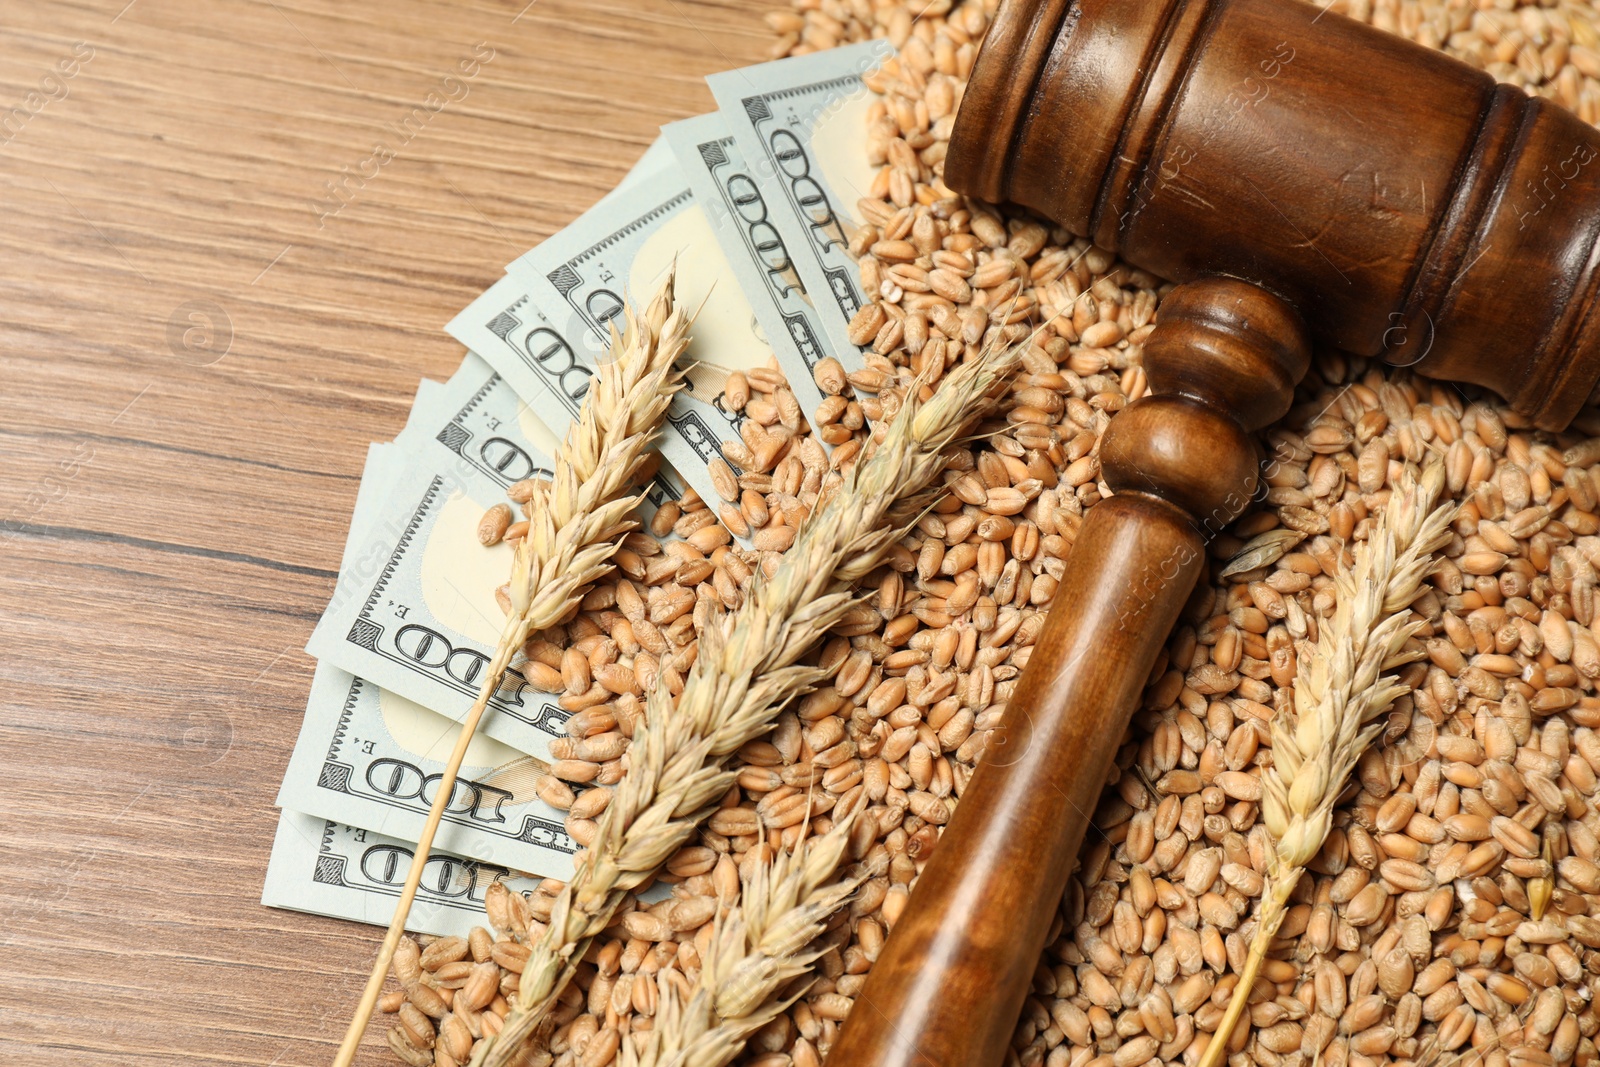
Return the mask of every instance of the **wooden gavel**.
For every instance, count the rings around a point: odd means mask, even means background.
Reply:
[[[1164,301],[1143,353],[1151,392],[1113,419],[1099,447],[1104,482],[1114,491],[1085,517],[1045,625],[999,727],[828,1057],[830,1067],[986,1067],[1001,1064],[1087,826],[1144,683],[1202,569],[1206,540],[1246,508],[1258,486],[1258,431],[1286,414],[1315,340],[1440,378],[1490,387],[1542,429],[1564,429],[1600,380],[1600,133],[1568,112],[1440,54],[1296,0],[1004,0],[979,57],[952,134],[944,177],[949,187],[984,200],[1026,205],[1140,267],[1181,284]]]

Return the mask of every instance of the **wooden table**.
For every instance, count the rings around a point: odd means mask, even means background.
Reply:
[[[420,376],[448,377],[463,353],[441,327],[521,254],[607,192],[666,122],[713,108],[702,75],[766,58],[762,5],[698,0],[85,0],[8,4],[0,38],[0,183],[5,201],[0,264],[0,752],[0,1053],[58,1064],[327,1064],[381,938],[376,928],[268,909],[258,904],[276,817],[273,801],[297,731],[313,666],[302,647],[330,593],[367,442],[398,433]],[[493,56],[459,86],[441,81],[480,45]],[[375,1027],[360,1062],[393,1063]],[[370,162],[378,139],[396,150],[382,167]],[[433,113],[426,98],[443,85],[450,100]]]

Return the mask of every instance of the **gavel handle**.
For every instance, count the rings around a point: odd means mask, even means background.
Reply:
[[[1168,297],[1145,351],[1145,366],[1157,394],[1132,403],[1114,419],[1101,444],[1102,472],[1115,494],[1091,509],[1081,526],[1047,621],[997,730],[827,1058],[829,1067],[983,1067],[1002,1063],[1080,845],[1143,685],[1202,568],[1207,537],[1242,511],[1255,490],[1259,448],[1247,432],[1282,416],[1310,357],[1303,324],[1288,305],[1246,283],[1215,278],[1181,286]]]
[[[918,1067],[999,1064],[1009,1043],[1055,912],[1140,690],[1199,573],[1204,544],[1186,516],[1172,505],[1148,497],[1116,496],[1094,507],[1085,518],[1052,610],[1019,688],[914,891],[827,1061],[831,1064]]]

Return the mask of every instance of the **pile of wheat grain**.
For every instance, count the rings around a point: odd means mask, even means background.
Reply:
[[[1275,455],[1268,498],[1210,546],[1214,563],[1163,654],[1100,807],[1014,1037],[1018,1064],[1082,1067],[1193,1063],[1221,1017],[1250,940],[1249,915],[1271,845],[1258,811],[1271,719],[1285,707],[1297,659],[1335,607],[1332,575],[1369,531],[1402,465],[1439,456],[1461,511],[1418,608],[1426,659],[1405,670],[1416,691],[1399,702],[1335,812],[1333,833],[1301,884],[1250,1002],[1250,1032],[1235,1067],[1486,1060],[1498,1067],[1594,1063],[1600,916],[1600,646],[1594,635],[1600,514],[1600,422],[1588,416],[1561,438],[1529,430],[1494,400],[1336,356],[1315,365],[1290,416],[1266,437]],[[875,592],[815,654],[833,677],[739,753],[739,778],[697,839],[668,862],[671,899],[629,909],[593,947],[557,1011],[554,1035],[524,1062],[603,1067],[653,1025],[662,981],[692,989],[718,904],[760,857],[831,828],[830,811],[865,804],[850,847],[865,884],[823,936],[814,985],[756,1037],[743,1063],[814,1067],[825,1053],[962,791],[1038,634],[1083,512],[1101,497],[1095,448],[1110,416],[1145,389],[1139,349],[1159,308],[1161,283],[1053,227],[950,196],[938,179],[953,114],[994,4],[804,1],[771,19],[782,55],[886,35],[903,57],[872,84],[883,95],[864,137],[882,172],[853,245],[873,302],[853,326],[875,349],[866,372],[823,374],[822,438],[845,444],[863,422],[892,414],[912,373],[938,374],[998,335],[1013,339],[1057,311],[1049,337],[1032,346],[983,445],[958,451],[946,476],[952,491],[869,581]],[[544,796],[567,809],[572,836],[588,841],[609,791],[565,786],[617,782],[645,693],[658,683],[679,691],[713,604],[736,606],[749,573],[772,566],[827,477],[827,459],[800,430],[781,376],[753,374],[745,435],[728,453],[748,474],[717,471],[722,501],[671,504],[619,554],[620,574],[591,591],[578,618],[530,643],[533,675],[575,713]],[[404,949],[387,1007],[400,1013],[390,1044],[411,1063],[462,1063],[475,1038],[498,1027],[528,951],[560,887],[549,882],[527,903],[500,901],[489,917],[499,932]],[[1596,14],[1584,5],[1340,3],[1334,8],[1448,51],[1596,117]],[[756,550],[739,549],[717,517],[756,538]]]

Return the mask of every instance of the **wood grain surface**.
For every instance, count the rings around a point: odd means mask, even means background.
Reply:
[[[302,715],[313,663],[301,649],[330,592],[367,443],[398,433],[420,376],[447,377],[463,353],[441,326],[524,252],[607,192],[666,122],[713,108],[704,74],[761,60],[768,42],[759,4],[709,0],[346,0],[70,0],[6,5],[0,38],[0,410],[0,857],[0,1052],[47,1064],[322,1064],[329,1061],[381,936],[376,928],[268,909],[258,904],[276,817],[273,803]],[[395,130],[481,42],[494,52],[456,98],[405,136]],[[392,1063],[374,1027],[359,1062]],[[367,163],[379,139],[397,150],[381,169]],[[352,175],[342,209],[326,185]]]

